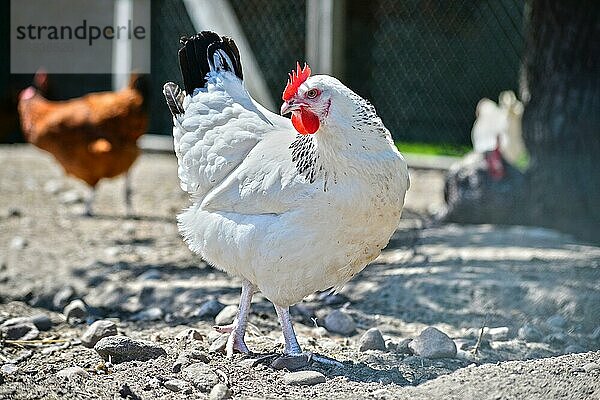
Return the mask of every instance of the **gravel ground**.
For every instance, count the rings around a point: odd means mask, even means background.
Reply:
[[[259,295],[254,298],[247,344],[257,354],[226,359],[220,351],[222,339],[211,328],[222,306],[236,304],[240,282],[210,267],[189,252],[178,235],[173,216],[189,201],[177,185],[175,159],[170,155],[144,154],[132,169],[134,217],[125,217],[122,179],[103,182],[98,188],[95,219],[81,217],[86,187],[66,177],[48,155],[29,146],[0,146],[0,317],[0,399],[111,399],[257,398],[524,399],[553,398],[600,399],[600,248],[576,242],[566,235],[540,228],[447,225],[424,227],[427,214],[442,202],[443,177],[436,171],[411,171],[412,184],[401,226],[383,254],[336,295],[314,294],[292,309],[300,343],[306,350],[341,361],[342,366],[310,365],[299,374],[272,368],[269,360],[258,357],[282,351],[282,342],[273,307]],[[82,334],[97,319],[132,339],[113,353],[132,361],[103,360],[95,349],[86,347],[89,337]],[[9,319],[41,314],[50,317],[15,321]],[[116,336],[103,339],[98,346],[111,347]],[[141,361],[139,354],[156,354],[156,358]],[[150,346],[136,353],[135,344]],[[227,307],[216,319],[226,319]]]

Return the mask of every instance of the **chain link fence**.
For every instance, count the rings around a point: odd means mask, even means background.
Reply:
[[[355,90],[372,101],[396,140],[408,141],[465,144],[470,144],[470,131],[475,118],[475,108],[478,101],[485,96],[496,100],[501,91],[509,89],[517,92],[520,63],[523,44],[523,2],[517,0],[447,1],[421,0],[396,1],[392,0],[372,0],[369,7],[350,1],[348,10],[346,82]]]
[[[476,103],[483,97],[495,99],[502,90],[517,90],[523,39],[523,2],[519,0],[440,1],[428,0],[377,0],[363,1],[349,0],[345,3],[343,76],[339,77],[358,93],[372,101],[397,140],[425,142],[469,144]],[[278,103],[289,72],[296,60],[305,61],[306,21],[306,0],[287,2],[278,0],[229,0],[257,60],[273,99]],[[179,36],[195,33],[195,29],[181,0],[152,0],[151,123],[149,133],[171,134],[171,121],[161,94],[163,84],[170,80],[180,81],[177,53]],[[78,91],[110,90],[110,76],[101,77],[81,76],[52,77],[64,92],[71,85],[66,84],[75,79]],[[12,75],[10,82],[2,82],[3,92],[15,91],[29,84],[31,77]],[[58,93],[58,98],[78,96],[82,93]],[[8,46],[0,46],[1,53],[8,57]],[[3,22],[8,22],[5,12]]]

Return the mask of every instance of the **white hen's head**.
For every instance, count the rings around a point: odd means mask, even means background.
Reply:
[[[291,112],[291,118],[294,128],[301,134],[314,134],[329,119],[332,106],[338,107],[347,102],[352,101],[349,97],[352,92],[337,79],[326,75],[310,76],[311,72],[310,68],[306,63],[302,69],[297,62],[297,70],[291,72],[285,89],[282,96],[284,102],[281,107],[281,114],[284,115]]]

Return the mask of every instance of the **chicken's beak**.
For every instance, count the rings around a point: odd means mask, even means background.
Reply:
[[[293,99],[289,101],[285,101],[282,105],[280,111],[280,115],[282,115],[282,116],[299,109],[301,105],[300,104],[296,104]]]

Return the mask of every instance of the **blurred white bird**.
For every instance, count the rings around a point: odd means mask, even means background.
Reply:
[[[308,65],[291,73],[284,93],[281,114],[292,113],[291,120],[270,112],[252,99],[244,87],[239,53],[233,41],[212,32],[202,32],[188,39],[183,37],[179,56],[186,94],[173,83],[166,83],[164,91],[174,122],[173,134],[182,188],[190,193],[193,205],[178,216],[179,227],[189,247],[214,266],[242,279],[242,292],[238,315],[232,325],[216,328],[221,332],[230,332],[227,348],[229,357],[234,351],[248,352],[244,337],[252,294],[259,289],[274,305],[286,340],[284,354],[290,359],[305,358],[296,339],[288,308],[313,292],[330,288],[339,288],[379,255],[398,225],[409,180],[406,163],[396,148],[389,133],[371,105],[333,77],[322,75],[312,76]]]
[[[505,91],[500,93],[498,105],[492,100],[485,98],[479,101],[476,108],[476,119],[472,131],[472,140],[474,151],[480,153],[484,153],[496,150],[499,144],[499,150],[501,154],[507,161],[513,165],[517,165],[526,156],[526,150],[522,135],[522,123],[523,105],[512,91]]]

